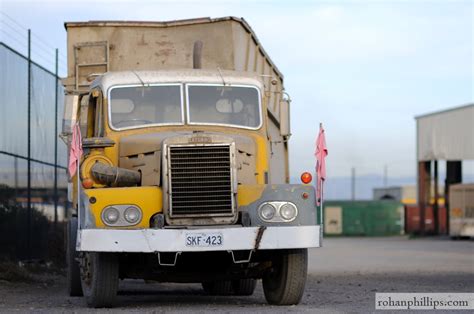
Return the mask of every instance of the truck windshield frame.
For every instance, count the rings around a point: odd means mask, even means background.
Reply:
[[[235,84],[225,84],[203,83],[187,83],[185,88],[186,94],[186,123],[190,125],[208,125],[213,126],[213,125],[229,127],[236,128],[240,128],[253,130],[257,130],[261,128],[263,124],[263,117],[261,96],[261,92],[259,88],[255,85]],[[190,96],[189,87],[196,87],[194,86],[213,87],[227,87],[231,88],[233,87],[244,88],[248,88],[253,89],[257,91],[257,95],[258,117],[259,121],[258,125],[254,127],[238,124],[233,124],[210,122],[192,122],[191,118],[190,109]]]
[[[236,84],[228,84],[202,83],[155,83],[151,84],[137,84],[115,85],[109,87],[107,93],[107,111],[108,124],[111,130],[116,131],[122,131],[162,126],[173,126],[196,125],[221,126],[253,130],[259,130],[263,125],[263,116],[261,92],[260,88],[256,85]],[[159,86],[179,86],[180,90],[180,99],[181,121],[179,122],[151,123],[120,127],[114,126],[112,118],[112,112],[113,100],[111,96],[113,90],[118,89],[134,87],[156,87]],[[232,124],[209,122],[191,122],[190,110],[189,87],[196,87],[194,86],[213,87],[234,87],[255,89],[257,93],[258,119],[259,123],[255,127],[237,124]]]
[[[153,84],[134,84],[120,85],[116,85],[109,87],[107,95],[108,109],[108,124],[111,129],[115,131],[119,131],[137,129],[161,126],[185,125],[185,120],[184,92],[184,88],[182,83],[155,83]],[[162,87],[164,86],[174,86],[179,87],[180,97],[180,108],[179,106],[181,112],[180,116],[181,120],[180,122],[169,122],[155,123],[141,124],[134,126],[130,126],[120,127],[114,126],[112,118],[112,112],[113,100],[111,94],[114,89],[118,89],[135,87],[142,87],[146,88],[151,87]]]

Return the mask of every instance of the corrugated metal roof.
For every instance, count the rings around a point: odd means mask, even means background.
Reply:
[[[416,117],[417,127],[417,161],[440,160],[474,160],[474,104],[470,104],[438,112],[428,114]]]
[[[444,114],[449,112],[463,109],[467,107],[474,107],[474,103],[470,103],[472,104],[467,104],[456,107],[454,107],[442,110],[424,114],[416,116],[415,115],[415,119],[418,119],[434,115]]]

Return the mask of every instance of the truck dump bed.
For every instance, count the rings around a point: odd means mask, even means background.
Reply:
[[[68,49],[68,77],[63,81],[68,93],[86,91],[94,74],[100,74],[109,71],[178,69],[193,68],[250,72],[261,75],[266,87],[269,110],[275,120],[279,121],[280,113],[279,104],[283,87],[283,76],[263,49],[255,34],[245,20],[233,17],[216,18],[204,18],[163,22],[101,21],[79,22],[66,22]]]

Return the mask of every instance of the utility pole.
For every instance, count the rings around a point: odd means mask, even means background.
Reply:
[[[54,225],[55,229],[57,228],[58,216],[58,168],[57,170],[58,164],[58,62],[58,48],[55,51],[55,122],[54,145],[54,163],[55,167],[54,168]]]
[[[27,254],[29,260],[31,257],[31,217],[32,213],[31,202],[31,31],[32,30],[28,29],[28,69],[27,80],[28,78],[27,87],[28,88],[27,95],[27,110],[28,114],[27,127],[27,183],[27,216],[26,227],[27,229],[26,234],[27,240],[26,238]]]
[[[387,187],[388,183],[388,166],[386,165],[384,165],[384,172],[383,181],[384,187]]]
[[[356,177],[355,171],[355,167],[352,167],[351,172],[351,200],[355,201],[355,175]]]

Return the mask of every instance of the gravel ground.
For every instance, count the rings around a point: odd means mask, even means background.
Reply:
[[[65,278],[60,276],[49,276],[45,282],[31,284],[23,283],[0,282],[0,312],[10,312],[157,312],[202,313],[212,311],[228,313],[246,312],[265,313],[308,312],[332,313],[351,312],[365,313],[374,311],[375,292],[474,292],[474,241],[453,241],[441,238],[431,239],[409,239],[405,237],[391,238],[335,238],[325,239],[323,248],[311,250],[309,272],[305,295],[300,305],[287,307],[267,306],[260,282],[253,297],[216,297],[204,295],[199,284],[146,284],[141,281],[121,281],[117,308],[97,310],[88,309],[83,298],[73,298],[65,295]]]

